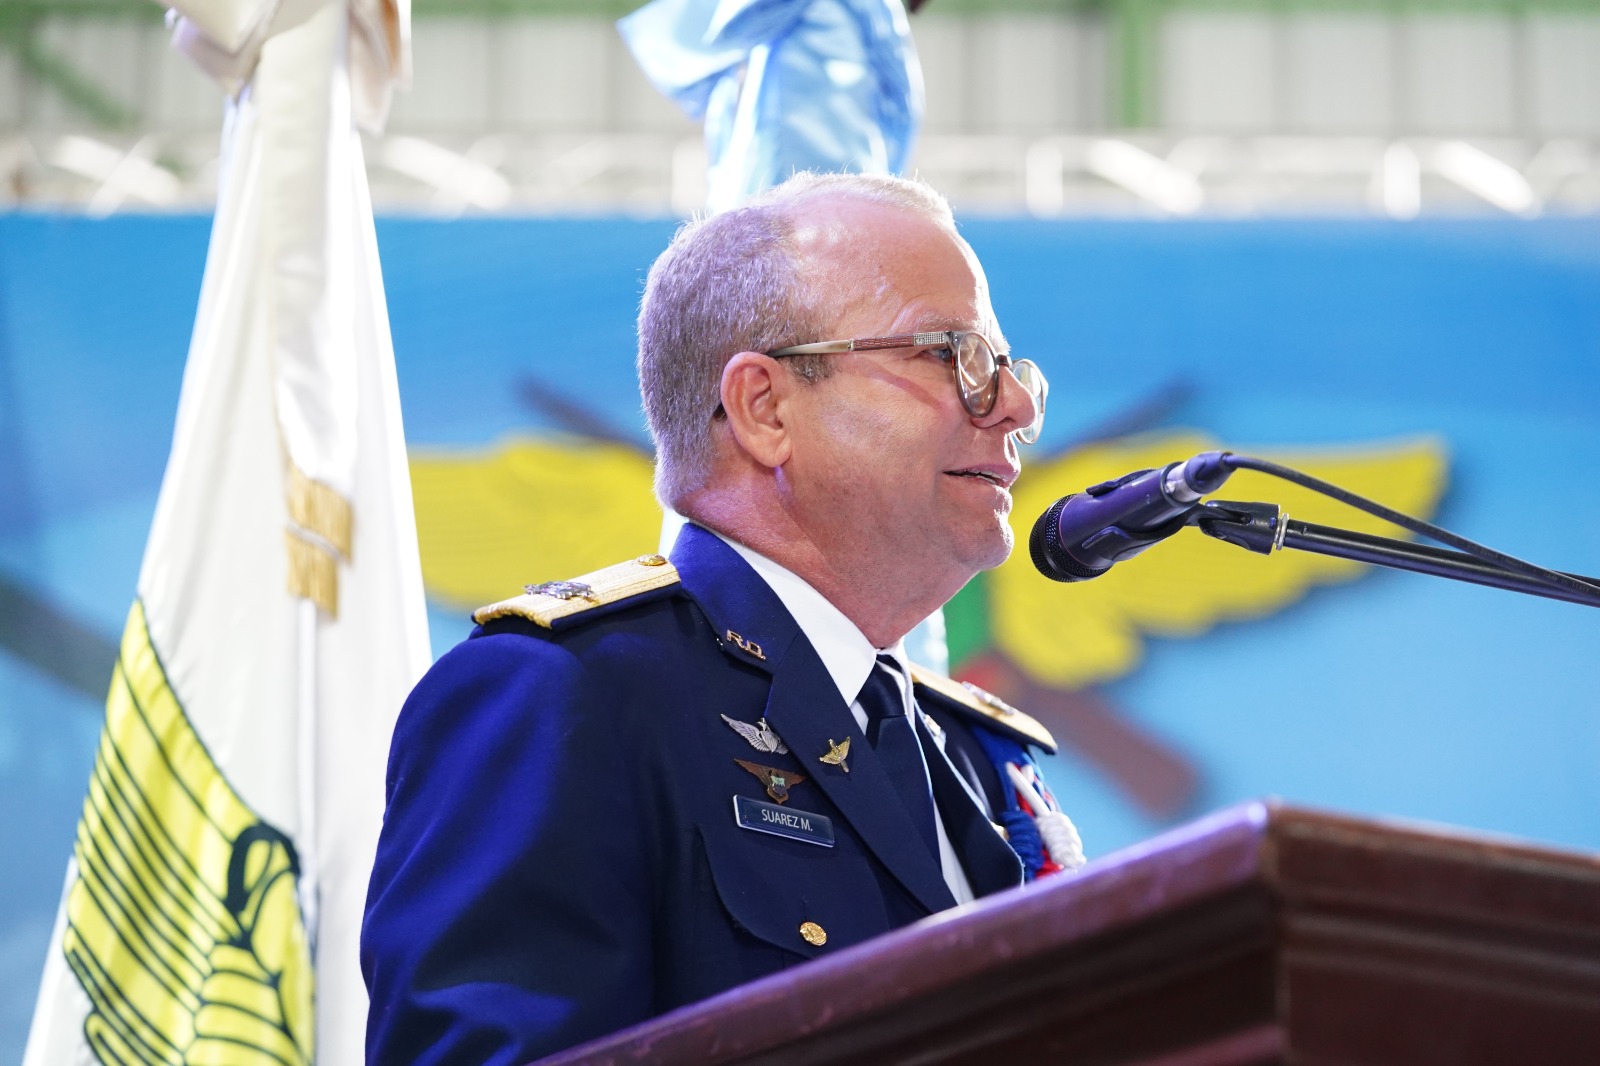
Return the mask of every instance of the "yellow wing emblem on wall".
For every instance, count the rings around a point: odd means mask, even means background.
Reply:
[[[135,603],[129,615],[75,849],[75,877],[67,895],[64,955],[92,1004],[84,1034],[100,1063],[293,1066],[313,1062],[313,973],[297,894],[299,863],[290,839],[260,819],[231,788],[199,738],[174,694],[148,634],[142,603]]]
[[[987,578],[991,641],[1036,680],[1058,688],[1076,688],[1114,678],[1134,668],[1142,652],[1142,635],[1195,636],[1221,621],[1266,615],[1301,597],[1313,585],[1347,580],[1364,571],[1361,564],[1292,550],[1262,557],[1214,540],[1191,528],[1091,581],[1065,585],[1042,577],[1032,566],[1026,544],[1033,520],[1061,496],[1137,469],[1157,467],[1219,446],[1201,435],[1165,433],[1085,447],[1039,467],[1026,468],[1015,490],[1014,520],[1019,549]],[[1433,512],[1445,484],[1446,457],[1439,441],[1424,439],[1344,450],[1270,450],[1261,457],[1299,469],[1404,512],[1424,516]],[[1277,503],[1289,517],[1387,536],[1403,535],[1395,527],[1300,487],[1254,472],[1238,471],[1213,498]]]
[[[462,608],[506,598],[509,591],[525,583],[582,574],[657,548],[663,514],[652,493],[652,462],[647,454],[624,445],[577,440],[568,442],[522,438],[503,443],[490,451],[456,452],[417,449],[409,460],[424,581],[430,596]]]

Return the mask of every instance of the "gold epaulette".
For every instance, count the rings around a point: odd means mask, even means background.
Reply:
[[[680,579],[675,567],[662,555],[648,554],[598,570],[574,579],[525,586],[525,594],[479,608],[472,615],[474,622],[481,625],[497,619],[514,616],[524,618],[546,629],[552,629],[559,620],[599,607],[615,604],[678,583]]]
[[[1037,745],[1053,754],[1057,749],[1057,745],[1052,735],[1041,723],[985,690],[968,682],[959,682],[912,663],[911,670],[913,683],[929,689],[966,710],[975,713],[1002,730],[1013,734],[1020,740]]]

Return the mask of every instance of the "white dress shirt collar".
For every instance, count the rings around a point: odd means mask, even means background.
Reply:
[[[854,704],[873,667],[880,652],[892,656],[900,666],[902,677],[909,677],[909,664],[905,656],[903,640],[885,649],[877,649],[848,617],[805,580],[781,565],[748,547],[716,533],[747,562],[778,596],[818,655],[847,705]]]

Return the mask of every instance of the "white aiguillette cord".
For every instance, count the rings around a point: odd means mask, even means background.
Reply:
[[[1007,774],[1023,800],[1035,813],[1033,817],[1041,838],[1052,860],[1068,872],[1081,868],[1086,862],[1080,835],[1070,818],[1046,801],[1034,785],[1031,765],[1026,773],[1014,763],[1007,762],[1006,767]]]

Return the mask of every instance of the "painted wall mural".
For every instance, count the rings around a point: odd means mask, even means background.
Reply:
[[[1049,501],[1103,479],[1222,446],[1288,463],[1522,557],[1577,573],[1600,574],[1600,498],[1585,490],[1600,444],[1600,226],[1585,220],[1366,222],[1065,222],[972,218],[963,228],[985,262],[1007,337],[1051,376],[1051,411],[1043,439],[1025,453],[1014,523],[1021,541]],[[1600,693],[1592,679],[1600,611],[1298,554],[1258,557],[1187,531],[1092,583],[1062,586],[1038,578],[1022,556],[977,579],[946,612],[954,668],[1047,720],[1066,748],[1046,771],[1094,857],[1225,803],[1270,793],[1318,806],[1463,825],[1589,849],[1600,847]],[[0,840],[11,869],[0,893],[0,1050],[19,1053],[104,710],[111,670],[168,447],[210,220],[187,217],[86,219],[0,214],[0,790]],[[670,219],[379,220],[436,653],[468,633],[467,611],[536,581],[570,576],[655,547],[659,528],[633,371],[632,321],[645,270],[673,231]],[[1294,518],[1375,531],[1358,513],[1244,472],[1219,496],[1280,503]]]

